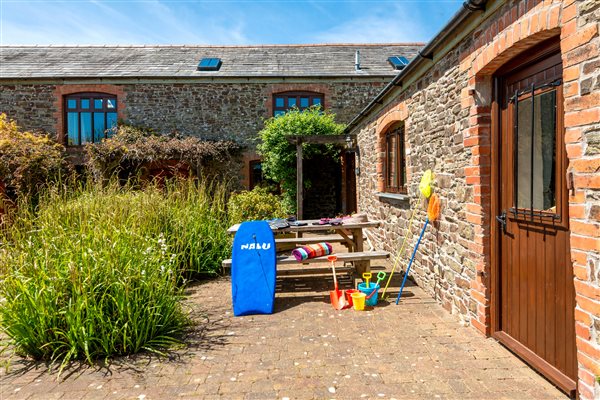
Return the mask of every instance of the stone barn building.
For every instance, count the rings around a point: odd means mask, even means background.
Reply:
[[[295,106],[301,109],[317,104],[336,114],[339,122],[347,123],[399,72],[397,58],[413,59],[423,44],[404,44],[227,46],[0,46],[0,113],[5,113],[25,129],[50,133],[78,159],[83,144],[100,140],[105,134],[105,129],[122,120],[129,124],[146,127],[162,133],[175,131],[208,139],[232,139],[246,146],[241,174],[242,185],[251,189],[261,177],[260,160],[255,151],[257,133],[263,126],[263,119],[278,115]],[[350,185],[345,185],[346,175],[353,177],[352,163],[348,162],[333,171],[329,164],[307,166],[306,176],[316,173],[325,174],[306,194],[308,206],[317,216],[332,216],[333,212],[350,211],[355,208],[353,180],[349,179]],[[316,201],[314,196],[326,197],[328,201]]]
[[[394,252],[399,248],[413,208],[420,209],[411,234],[418,235],[425,218],[424,200],[419,198],[418,184],[424,171],[432,168],[443,205],[440,219],[427,231],[412,273],[414,279],[447,309],[484,334],[498,340],[567,393],[586,399],[600,398],[600,389],[595,379],[600,375],[600,76],[600,1],[502,0],[470,0],[404,70],[386,86],[351,123],[347,132],[357,134],[360,153],[360,174],[357,178],[358,209],[386,223],[371,236],[377,247]]]
[[[568,394],[585,399],[600,398],[600,281],[600,1],[594,0],[469,0],[427,45],[341,45],[225,47],[3,47],[0,62],[0,109],[28,129],[43,129],[76,148],[82,140],[80,120],[93,100],[100,100],[103,127],[116,116],[134,124],[211,138],[234,138],[250,146],[265,117],[273,116],[294,104],[301,106],[320,103],[350,125],[346,132],[357,135],[356,199],[359,210],[385,223],[369,235],[375,246],[395,253],[399,249],[413,209],[419,209],[411,231],[413,239],[423,225],[426,200],[419,197],[418,184],[425,169],[435,172],[435,191],[442,198],[442,217],[428,228],[411,273],[415,281],[447,309],[485,335],[495,338]],[[252,185],[252,169],[260,161],[251,150],[245,155],[244,184]],[[400,59],[389,56],[403,56],[412,60],[404,69]],[[80,130],[70,132],[69,124],[77,123]],[[343,181],[351,181],[351,174],[343,171]],[[355,66],[356,50],[360,50],[359,66]]]

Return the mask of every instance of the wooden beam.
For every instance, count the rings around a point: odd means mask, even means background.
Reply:
[[[297,219],[303,219],[303,155],[302,142],[300,139],[296,141],[297,153],[297,200],[297,211],[296,213]]]
[[[299,140],[306,143],[317,144],[336,144],[344,146],[346,145],[346,138],[348,135],[292,135],[288,135],[287,140],[291,143],[295,143]],[[349,135],[353,140],[354,143],[356,143],[356,134]]]

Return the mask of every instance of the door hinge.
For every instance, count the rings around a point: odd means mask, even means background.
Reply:
[[[566,181],[568,193],[572,196],[575,195],[575,190],[573,180],[573,172],[571,171],[567,171],[566,176]]]

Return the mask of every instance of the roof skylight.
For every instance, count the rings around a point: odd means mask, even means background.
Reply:
[[[198,72],[199,71],[217,71],[221,68],[222,62],[220,58],[202,58],[199,63],[197,67]]]
[[[393,56],[388,58],[388,62],[392,65],[394,69],[398,70],[402,70],[403,69],[409,64],[409,60],[406,57],[402,56]]]

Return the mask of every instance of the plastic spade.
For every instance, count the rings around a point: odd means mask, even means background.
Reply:
[[[370,280],[372,276],[372,273],[370,272],[364,272],[362,275],[362,276],[366,283],[366,286],[365,286],[368,290],[370,287]]]
[[[379,271],[377,274],[377,281],[375,287],[377,288],[381,281],[386,278],[386,273],[383,271]],[[378,289],[374,290],[366,297],[366,300],[370,299],[378,290]]]
[[[330,297],[331,303],[334,309],[339,310],[347,307],[348,305],[344,291],[339,290],[338,285],[335,269],[335,261],[337,260],[337,256],[333,255],[327,256],[327,258],[331,265],[333,272],[334,286],[334,290],[330,292]]]
[[[422,238],[429,222],[433,221],[438,218],[440,211],[440,203],[439,198],[437,194],[433,194],[430,199],[428,208],[427,212],[427,216],[426,220],[415,247],[408,266],[403,280],[401,286],[396,302],[397,305],[400,299],[412,264]]]

